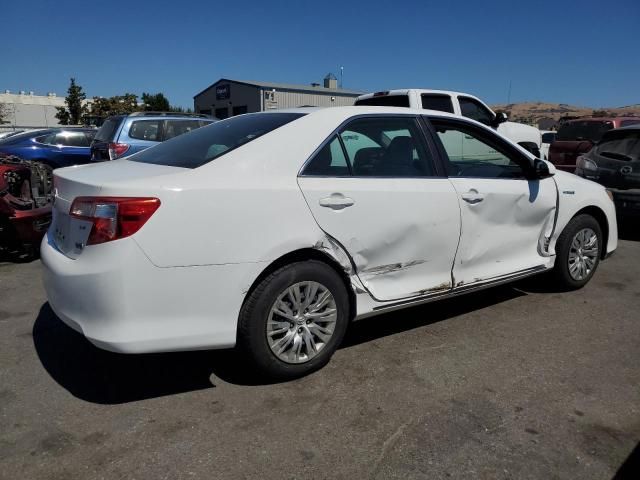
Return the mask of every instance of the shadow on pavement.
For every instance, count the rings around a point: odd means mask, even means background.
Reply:
[[[228,383],[239,385],[261,385],[275,383],[265,378],[258,377],[235,350],[202,351],[127,355],[108,352],[97,348],[82,336],[59,320],[47,302],[41,308],[33,328],[33,338],[36,351],[44,368],[55,381],[76,397],[86,401],[101,404],[117,404],[216,387],[211,378],[212,374]],[[341,348],[345,348],[428,325],[472,311],[488,307],[526,294],[507,286],[503,286],[453,299],[441,301],[386,314],[351,324]]]

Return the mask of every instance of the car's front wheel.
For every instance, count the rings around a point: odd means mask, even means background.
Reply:
[[[567,289],[578,289],[585,285],[593,276],[599,264],[603,243],[602,233],[599,223],[591,216],[584,213],[573,218],[567,225],[559,237],[556,246],[556,261],[553,272],[554,276],[560,287]]]
[[[313,260],[291,264],[279,269],[262,280],[245,301],[239,318],[238,347],[262,373],[272,378],[283,379],[298,377],[319,369],[327,363],[339,345],[345,333],[349,317],[349,299],[344,283],[338,274],[328,265],[318,261]]]

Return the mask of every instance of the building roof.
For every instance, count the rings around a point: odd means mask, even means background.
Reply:
[[[287,90],[291,90],[309,93],[319,93],[343,95],[349,95],[358,96],[366,92],[364,92],[337,88],[336,89],[319,86],[315,87],[310,85],[303,85],[257,81],[250,81],[221,78],[194,96],[194,98],[197,97],[213,87],[215,85],[221,82],[228,82],[252,86],[266,89]]]

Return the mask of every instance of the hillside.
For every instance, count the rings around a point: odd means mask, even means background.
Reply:
[[[561,104],[541,102],[524,102],[522,103],[498,104],[490,106],[495,110],[502,110],[508,112],[510,120],[534,122],[542,118],[551,118],[555,120],[565,116],[589,116],[595,111],[600,112],[601,116],[605,111],[607,115],[624,116],[640,116],[640,104],[631,105],[622,107],[602,108],[597,108],[576,106],[565,104]]]

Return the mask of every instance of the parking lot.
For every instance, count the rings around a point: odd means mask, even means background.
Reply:
[[[287,383],[266,385],[242,370],[242,361],[231,352],[195,352],[127,357],[100,351],[61,323],[48,307],[40,281],[40,263],[0,263],[0,477],[4,479],[179,478],[612,478],[640,440],[640,369],[637,362],[640,349],[640,238],[632,234],[622,241],[615,256],[602,264],[593,281],[579,292],[552,293],[539,282],[529,281],[365,320],[352,326],[345,343],[326,368],[305,378]]]

